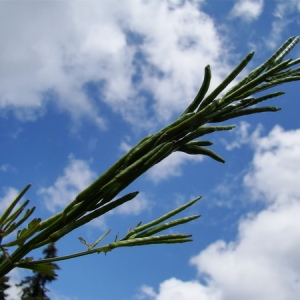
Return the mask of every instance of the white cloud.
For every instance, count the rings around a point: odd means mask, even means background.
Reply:
[[[251,169],[244,179],[246,184],[251,190],[255,197],[265,196],[262,198],[269,203],[282,203],[289,202],[292,198],[300,199],[299,179],[300,177],[300,129],[295,130],[285,131],[278,125],[273,128],[267,137],[259,137],[254,141],[255,153]]]
[[[129,201],[118,207],[114,210],[112,212],[116,214],[129,215],[138,215],[142,212],[149,208],[149,202],[146,197],[144,193],[139,193],[134,199]]]
[[[208,287],[201,285],[198,281],[194,281],[184,282],[175,278],[172,278],[167,280],[160,284],[159,290],[159,294],[156,294],[152,288],[144,285],[141,289],[142,294],[138,296],[138,299],[145,299],[168,300],[217,300],[221,299],[218,293],[216,293]]]
[[[157,294],[143,292],[144,299],[166,300],[171,299],[193,299],[189,293],[192,285],[197,299],[213,299],[224,300],[253,299],[262,300],[267,299],[282,300],[286,299],[295,300],[299,298],[300,290],[300,262],[299,255],[300,239],[299,235],[300,227],[299,217],[300,211],[300,191],[299,186],[300,154],[300,130],[284,131],[280,126],[276,126],[266,137],[257,136],[253,141],[255,151],[251,169],[245,177],[245,181],[248,187],[257,197],[263,195],[260,199],[266,203],[266,208],[256,213],[246,214],[239,222],[237,238],[230,242],[219,240],[211,244],[191,259],[190,263],[196,267],[202,281],[183,281],[173,278],[165,280],[161,285]]]
[[[230,151],[236,148],[240,148],[241,146],[246,144],[250,144],[259,136],[263,129],[263,126],[259,123],[255,129],[254,129],[252,133],[249,132],[251,126],[248,122],[242,121],[236,127],[236,128],[229,132],[229,135],[233,135],[234,139],[230,141],[228,141],[228,139],[221,138],[221,142],[225,145],[226,150]]]
[[[220,81],[229,71],[226,61],[227,49],[224,38],[218,31],[213,19],[199,10],[199,5],[204,1],[176,1],[164,0],[144,1],[140,0],[123,4],[118,1],[37,1],[15,2],[5,1],[0,3],[0,37],[3,42],[0,60],[0,108],[5,109],[12,109],[20,119],[34,119],[45,113],[46,101],[54,101],[59,109],[69,112],[74,121],[86,116],[100,127],[106,126],[101,111],[101,106],[90,100],[84,92],[83,85],[92,82],[101,86],[100,98],[131,123],[142,119],[150,111],[142,92],[146,90],[154,96],[152,105],[154,117],[161,121],[169,120],[173,113],[182,110],[193,97],[201,82],[205,64],[211,64],[214,72],[213,84]],[[141,80],[137,83],[132,80],[137,74]]]
[[[240,222],[239,229],[239,236],[237,240],[233,242],[227,243],[223,241],[218,241],[212,244],[198,255],[191,259],[191,263],[196,266],[200,275],[206,277],[208,286],[214,285],[217,291],[222,292],[222,299],[292,299],[297,299],[300,291],[299,279],[300,264],[298,253],[300,242],[298,234],[300,227],[297,216],[300,212],[300,207],[299,203],[283,207],[279,209],[272,208],[265,210],[254,216],[248,218]]]
[[[168,178],[172,176],[176,177],[181,176],[182,172],[182,165],[187,162],[192,160],[198,162],[203,160],[205,156],[193,155],[188,155],[184,153],[180,152],[174,152],[169,156],[159,163],[151,168],[147,173],[148,178],[152,181],[156,183],[157,183]]]
[[[141,285],[140,291],[141,293],[135,297],[137,297],[137,299],[145,299],[147,297],[151,299],[154,299],[157,295],[152,287],[144,285],[142,287]]]
[[[64,170],[64,174],[58,177],[53,185],[49,187],[44,187],[39,189],[38,193],[44,197],[44,201],[46,206],[49,211],[54,212],[58,209],[65,207],[68,204],[75,198],[77,194],[87,187],[96,177],[95,172],[90,169],[88,162],[82,160],[76,159],[71,155],[69,158],[69,162],[68,166]]]
[[[273,13],[275,18],[275,19],[272,23],[272,28],[271,32],[269,36],[266,40],[266,45],[272,49],[276,48],[282,39],[282,35],[286,32],[288,26],[289,26],[293,23],[299,23],[299,19],[300,5],[298,0],[287,0],[283,1],[281,0],[277,0],[277,2]]]
[[[4,194],[0,199],[0,212],[4,212],[4,211],[19,194],[21,192],[12,187],[5,187],[7,188],[2,188]]]
[[[281,0],[276,0],[277,4],[274,11],[274,16],[280,19],[282,19],[286,18],[287,14],[293,13],[293,12],[297,13],[300,9],[300,4],[298,0],[289,0],[285,1]]]
[[[235,4],[231,12],[232,17],[238,17],[243,19],[246,21],[252,21],[256,19],[260,16],[263,11],[264,0],[240,0],[235,3]]]
[[[7,275],[9,278],[9,283],[10,287],[5,291],[7,294],[8,295],[7,300],[13,300],[18,299],[20,298],[20,294],[21,288],[14,285],[20,283],[22,279],[21,277],[24,276],[25,272],[24,272],[19,269],[12,269]]]

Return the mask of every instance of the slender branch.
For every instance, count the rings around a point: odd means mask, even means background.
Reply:
[[[275,97],[282,95],[282,92],[272,92],[254,99],[253,94],[293,81],[300,81],[300,68],[291,68],[300,63],[300,59],[289,59],[284,61],[285,57],[296,45],[300,41],[300,37],[291,37],[267,60],[227,91],[225,90],[228,86],[248,64],[253,57],[254,53],[248,54],[232,72],[209,95],[205,97],[211,83],[211,70],[209,66],[205,67],[204,80],[194,100],[182,114],[179,118],[158,132],[143,139],[96,180],[84,190],[68,205],[59,213],[43,221],[37,218],[30,221],[26,227],[18,231],[16,240],[5,244],[0,248],[7,254],[9,252],[3,246],[8,247],[17,245],[16,249],[9,254],[9,259],[3,260],[0,266],[0,278],[16,266],[25,267],[42,261],[21,260],[31,251],[52,241],[56,241],[77,228],[86,224],[110,210],[134,198],[137,193],[131,193],[120,198],[114,200],[127,186],[155,165],[176,151],[181,151],[193,155],[205,155],[223,163],[224,159],[206,147],[211,146],[212,142],[196,140],[204,135],[222,130],[231,130],[235,126],[207,126],[208,123],[216,123],[254,113],[279,111],[277,107],[268,106],[256,107],[257,104]],[[142,226],[138,226],[122,239],[99,248],[66,256],[70,258],[96,252],[106,252],[118,247],[142,245],[160,243],[178,243],[190,241],[190,235],[175,235],[151,236],[156,233],[171,227],[196,219],[199,216],[192,216],[162,224],[164,217]],[[27,185],[0,218],[0,240],[26,222],[33,212],[34,208],[29,209],[24,213],[24,209],[28,204],[28,200],[16,210],[16,206],[31,185]],[[55,258],[57,262],[61,258]]]

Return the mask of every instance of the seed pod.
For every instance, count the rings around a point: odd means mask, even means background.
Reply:
[[[206,148],[193,145],[186,145],[177,150],[192,155],[200,155],[198,154],[209,156],[215,160],[223,163],[226,161],[214,152],[213,151]]]

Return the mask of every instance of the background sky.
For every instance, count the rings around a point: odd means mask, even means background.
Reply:
[[[35,215],[44,219],[61,209],[141,138],[157,131],[180,115],[196,94],[202,80],[204,67],[210,63],[213,75],[212,86],[216,86],[247,53],[254,50],[256,54],[247,71],[258,65],[289,37],[300,33],[299,0],[148,0],[101,1],[0,1],[0,16],[0,210],[5,207],[28,182],[34,184],[26,195],[37,208]],[[281,88],[287,94],[269,103],[283,109],[277,113],[268,113],[232,120],[238,127],[233,131],[212,134],[209,138],[215,144],[211,147],[227,161],[223,165],[210,159],[176,154],[155,167],[129,187],[128,191],[141,191],[136,199],[109,214],[74,232],[57,243],[58,254],[63,255],[86,250],[77,237],[82,236],[91,244],[108,228],[112,230],[103,243],[111,242],[117,233],[121,236],[140,221],[148,222],[199,195],[203,196],[202,200],[188,210],[184,215],[201,214],[201,218],[175,231],[193,234],[194,242],[180,245],[167,245],[117,249],[105,255],[93,255],[59,263],[58,280],[50,285],[52,300],[114,299],[127,300],[183,300],[298,299],[300,292],[300,221],[300,170],[299,83],[290,83]],[[23,277],[24,271],[14,270],[10,276],[16,283]],[[291,54],[293,58],[300,57],[299,45]],[[18,299],[17,290],[11,289],[11,299]],[[34,256],[42,257],[40,251]]]

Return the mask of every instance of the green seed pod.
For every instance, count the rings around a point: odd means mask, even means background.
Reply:
[[[205,67],[205,72],[203,82],[195,98],[191,104],[189,106],[183,113],[182,116],[188,113],[194,112],[200,104],[203,99],[205,96],[209,88],[211,79],[211,70],[209,65]]]
[[[177,150],[192,155],[200,155],[198,154],[209,156],[215,160],[224,163],[225,161],[225,160],[211,150],[202,147],[191,145],[186,145]]]

